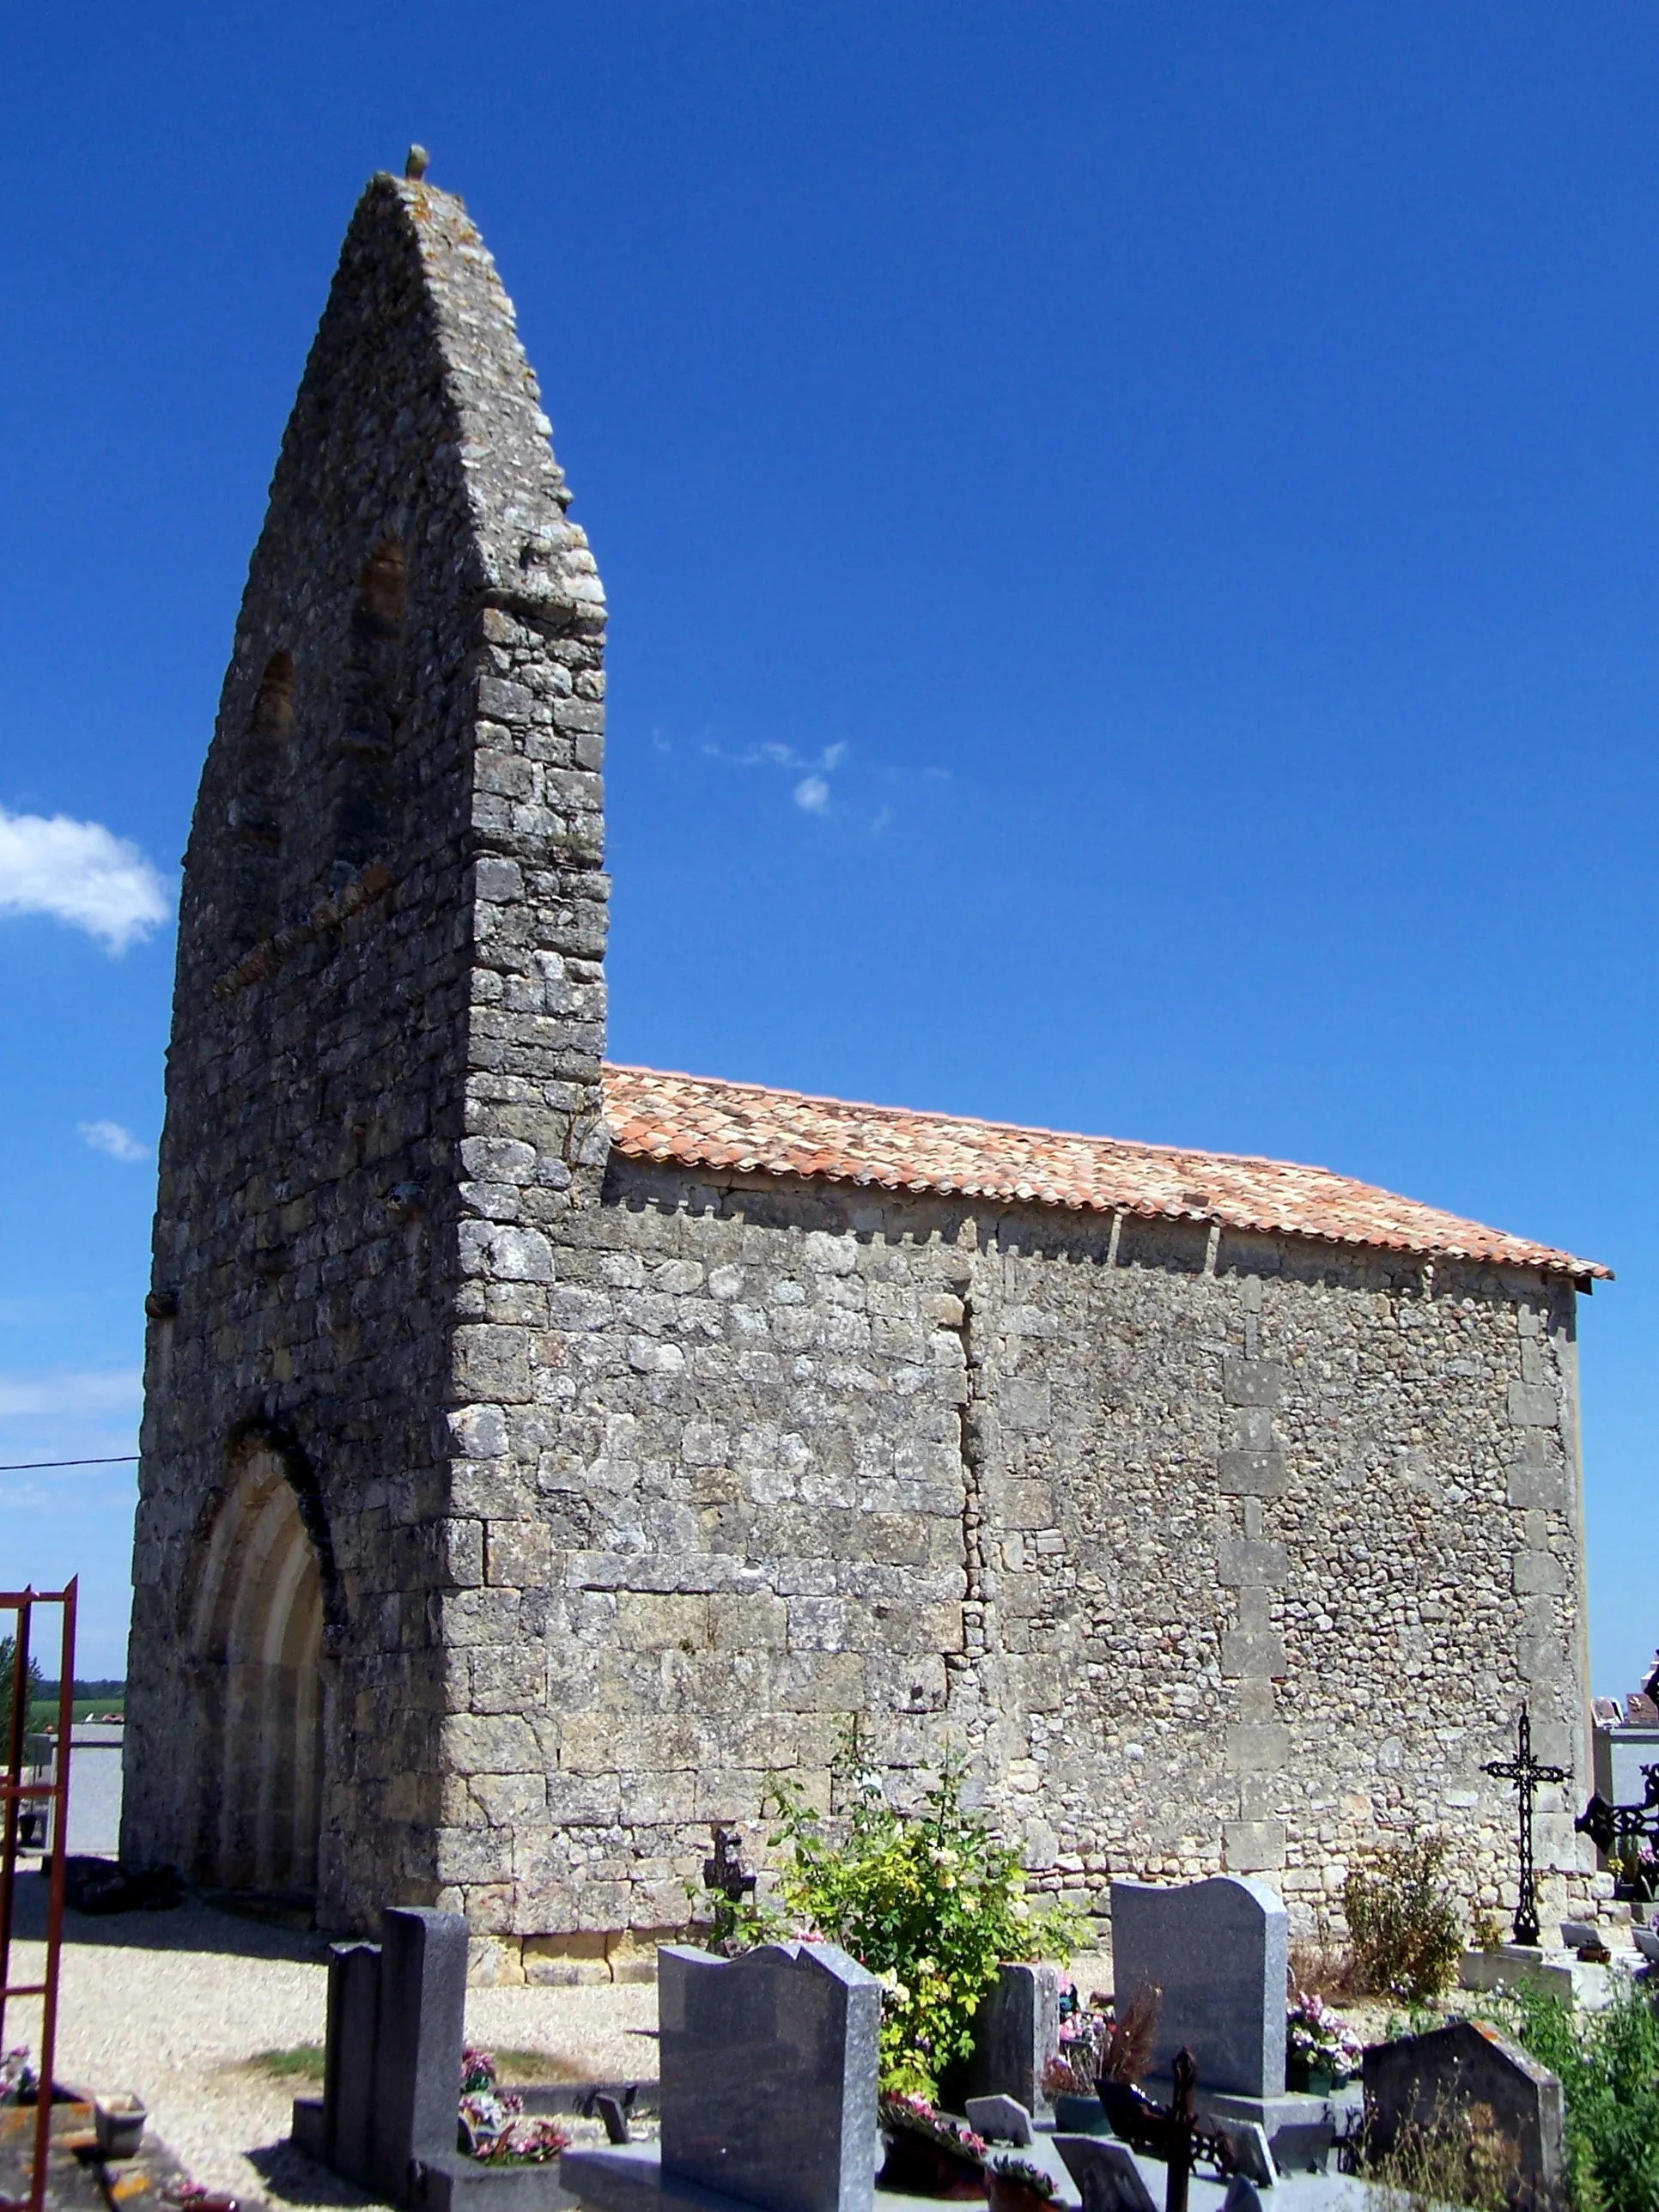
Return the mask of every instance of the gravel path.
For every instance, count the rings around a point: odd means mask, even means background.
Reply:
[[[238,2194],[297,2207],[361,2205],[368,2201],[288,2147],[291,2096],[314,2085],[276,2079],[251,2063],[260,2052],[324,2040],[326,1941],[231,1916],[191,1900],[175,1911],[99,1918],[66,1913],[57,2069],[59,2081],[100,2092],[136,2090],[149,2106],[151,2127],[199,2180]],[[655,2079],[656,1988],[608,1985],[585,1989],[481,1989],[467,1993],[467,2039],[486,2046],[547,2053],[551,2078]],[[20,1942],[14,1944],[13,1979],[34,1980],[43,1970],[45,1920],[43,1884],[33,1875],[20,1880]],[[39,2045],[39,2002],[21,2000],[7,2008],[5,2043]]]

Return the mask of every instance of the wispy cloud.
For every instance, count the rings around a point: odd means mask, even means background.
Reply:
[[[0,1375],[0,1419],[20,1419],[138,1412],[142,1402],[143,1380],[141,1370],[136,1369]]]
[[[136,845],[94,822],[79,822],[65,816],[13,815],[0,807],[0,915],[45,914],[87,931],[114,955],[148,934],[167,918],[169,903],[163,879]]]
[[[88,1147],[119,1161],[131,1162],[147,1158],[149,1148],[123,1125],[109,1119],[79,1123],[79,1133]]]
[[[703,754],[732,767],[779,769],[796,777],[792,795],[796,806],[808,814],[824,815],[831,811],[833,794],[830,776],[847,761],[850,748],[844,741],[830,745],[815,757],[805,756],[786,744],[769,742],[730,753],[711,742],[702,746]]]

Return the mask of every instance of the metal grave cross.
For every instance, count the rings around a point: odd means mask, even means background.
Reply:
[[[1571,1770],[1536,1760],[1533,1755],[1528,1707],[1523,1701],[1517,1721],[1516,1756],[1511,1759],[1486,1762],[1483,1771],[1495,1778],[1510,1782],[1517,1792],[1519,1879],[1512,1936],[1516,1945],[1534,1948],[1540,1942],[1533,1838],[1534,1795],[1539,1784],[1564,1782],[1571,1778]]]
[[[1192,2051],[1183,2046],[1174,2059],[1172,2103],[1165,2108],[1129,2085],[1103,2081],[1097,2086],[1113,2133],[1133,2149],[1166,2161],[1165,2212],[1188,2212],[1189,2179],[1194,2162],[1200,2159],[1213,2165],[1224,2177],[1237,2170],[1233,2146],[1224,2130],[1203,2129],[1195,2116],[1194,2103],[1197,2069]]]

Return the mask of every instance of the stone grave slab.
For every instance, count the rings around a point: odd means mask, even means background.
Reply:
[[[1152,2071],[1160,2080],[1170,2075],[1176,2052],[1184,2045],[1193,2051],[1202,2090],[1259,2099],[1279,2097],[1285,2091],[1288,1917],[1283,1901],[1266,1884],[1248,1876],[1224,1875],[1188,1885],[1158,1885],[1115,1880],[1110,1887],[1115,1996],[1121,2008],[1144,1983],[1162,1991]]]
[[[786,1943],[764,1946],[731,1960],[678,1945],[659,1951],[660,2144],[568,2152],[561,2162],[563,2185],[582,2202],[608,2212],[642,2212],[664,2203],[760,2207],[763,2212],[871,2212],[876,2162],[880,1984],[842,1951],[828,1944]]]
[[[1017,2099],[1000,2094],[968,2099],[964,2112],[969,2128],[988,2141],[1024,2146],[1033,2142],[1032,2116],[1029,2109]]]
[[[1047,2118],[1053,2109],[1041,2085],[1044,2067],[1059,2048],[1060,1969],[1051,1963],[1004,1964],[996,1982],[981,2002],[975,2022],[975,2054],[963,2072],[963,2095],[972,2099],[1002,2094],[1018,2100],[1034,2117]]]
[[[574,2203],[562,2189],[556,2164],[491,2167],[469,2157],[458,2148],[458,2112],[463,2040],[468,1931],[464,1917],[422,1908],[387,1908],[381,1915],[381,1942],[334,1945],[329,1967],[324,2095],[295,2100],[293,2138],[297,2147],[365,2191],[420,2212],[562,2212]]]
[[[1112,2138],[1087,2136],[1056,2136],[1054,2144],[1078,2186],[1083,2212],[1158,2212],[1158,2207],[1133,2153],[1127,2145]]]
[[[1566,2203],[1567,2182],[1562,2088],[1559,2078],[1518,2046],[1479,2022],[1462,2021],[1427,2033],[1368,2047],[1363,2060],[1367,2137],[1372,2153],[1387,2153],[1408,2126],[1428,2128],[1446,2113],[1482,2106],[1491,2112],[1496,2133],[1516,2146],[1520,2167],[1512,2203],[1526,2212],[1553,2212]]]
[[[1193,2051],[1199,2069],[1194,2109],[1205,2121],[1237,2131],[1255,2125],[1262,2129],[1280,2171],[1322,2171],[1346,2110],[1342,2092],[1328,2098],[1287,2091],[1285,2085],[1288,1916],[1281,1899],[1267,1885],[1248,1876],[1223,1875],[1182,1886],[1115,1881],[1111,1894],[1115,1996],[1125,2005],[1143,1984],[1160,1990],[1160,2012],[1148,2094],[1167,2104],[1175,2055],[1183,2045]]]

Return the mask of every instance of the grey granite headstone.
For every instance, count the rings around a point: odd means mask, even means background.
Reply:
[[[969,2128],[987,2140],[1026,2146],[1034,2141],[1030,2111],[1017,2099],[1001,2094],[968,2099],[964,2112]]]
[[[997,1980],[981,2003],[975,2017],[974,2054],[967,2070],[964,2094],[975,2098],[1000,2094],[1018,2100],[1033,2115],[1047,2116],[1051,2108],[1042,2087],[1042,2070],[1059,2049],[1060,1969],[1053,1964],[1010,1964],[1001,1966]]]
[[[1111,1904],[1115,1997],[1121,2010],[1144,1983],[1162,1991],[1152,2072],[1167,2077],[1182,2045],[1193,2050],[1202,2089],[1260,2098],[1279,2097],[1285,2088],[1288,1918],[1285,1905],[1266,1883],[1231,1874],[1179,1887],[1114,1881]]]
[[[1516,2148],[1519,2170],[1510,2202],[1531,2212],[1565,2204],[1567,2195],[1563,2094],[1559,2079],[1516,2045],[1477,2022],[1464,2020],[1430,2033],[1367,2047],[1363,2058],[1367,2154],[1387,2154],[1408,2127],[1431,2130],[1450,2114],[1481,2106],[1490,2111],[1493,2131]]]
[[[764,1946],[728,1961],[684,1946],[659,1951],[659,1990],[662,2171],[775,2212],[871,2212],[876,2160],[880,1984],[846,1954],[828,1944],[787,1943]]]
[[[386,1908],[382,1915],[378,2033],[374,2087],[373,2165],[380,2192],[400,2203],[410,2194],[411,2161],[453,2154],[456,2148],[459,2087],[461,2075],[468,1933],[464,1916],[422,1908]]]
[[[1279,2173],[1264,2127],[1254,2122],[1228,2127],[1225,2131],[1231,2145],[1238,2173],[1247,2180],[1269,2188],[1276,2185]]]
[[[1157,2212],[1156,2205],[1128,2146],[1115,2139],[1085,2136],[1056,2135],[1053,2143],[1079,2188],[1084,2212]]]

